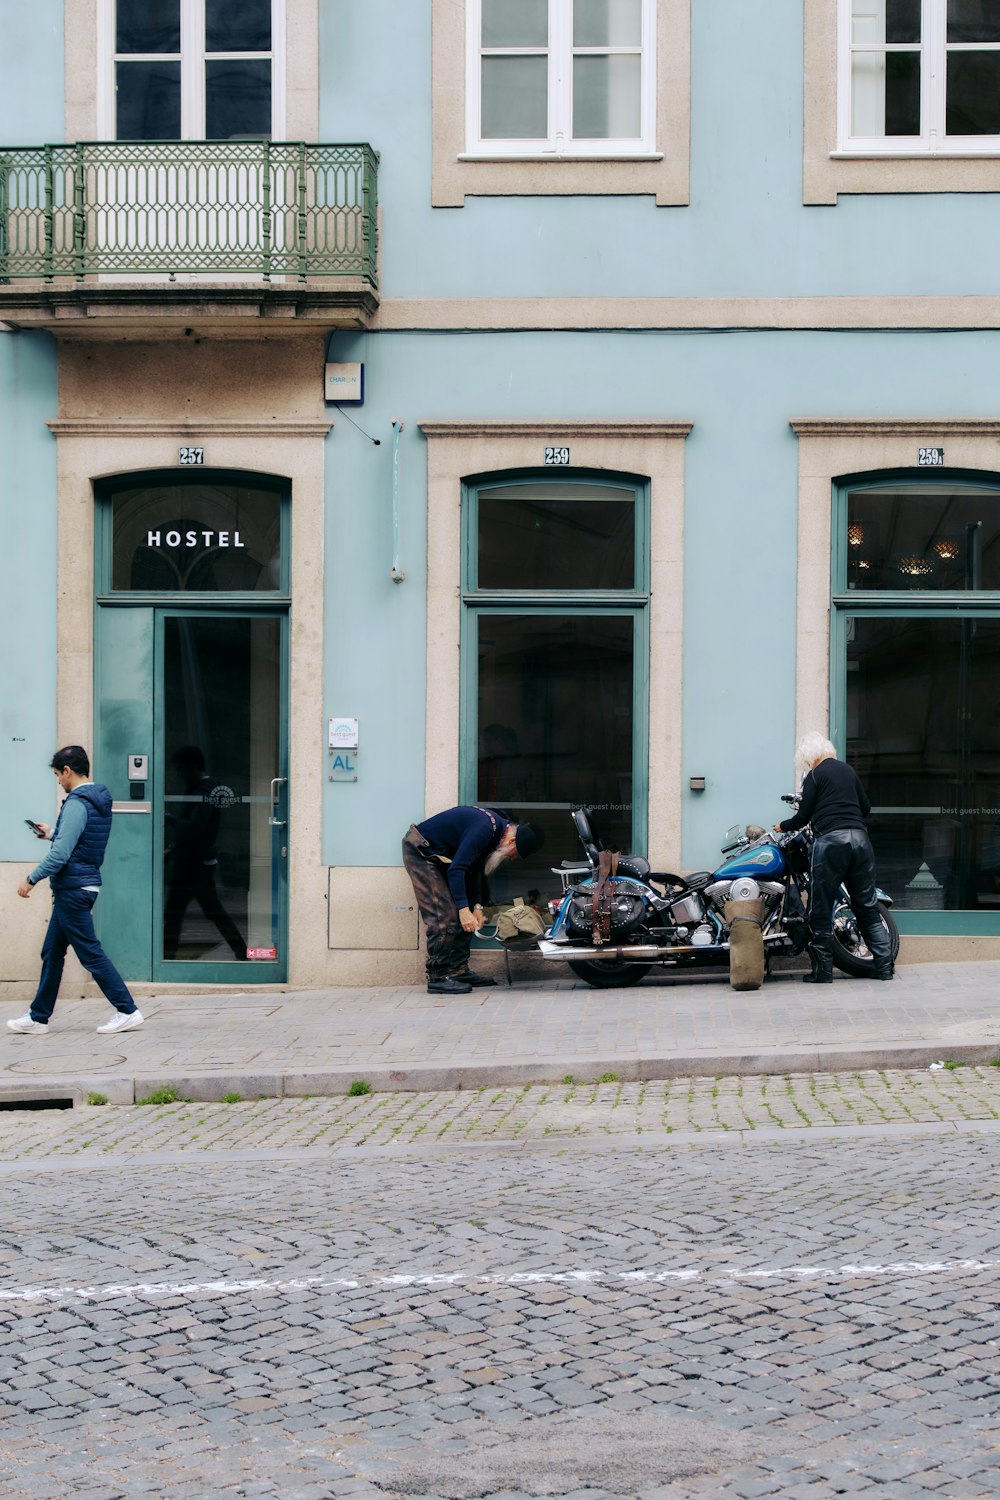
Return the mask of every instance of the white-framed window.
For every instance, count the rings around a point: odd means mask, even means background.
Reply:
[[[1000,154],[1000,4],[995,0],[839,0],[839,144],[841,151],[902,156]]]
[[[507,156],[616,157],[656,151],[655,0],[468,0],[467,29],[466,148],[470,155]]]
[[[101,137],[119,140],[239,140],[284,136],[284,0],[117,0],[99,0],[98,109]]]

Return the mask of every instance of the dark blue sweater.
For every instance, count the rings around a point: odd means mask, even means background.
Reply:
[[[435,815],[416,826],[434,852],[451,860],[448,870],[448,884],[457,909],[473,906],[482,899],[482,882],[486,860],[499,844],[508,826],[508,820],[496,812],[489,813],[479,807],[457,806]]]

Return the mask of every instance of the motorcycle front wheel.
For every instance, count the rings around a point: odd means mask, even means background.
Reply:
[[[633,961],[615,960],[585,960],[569,961],[569,967],[573,973],[593,987],[606,988],[631,986],[640,981],[653,965]]]
[[[873,958],[859,930],[854,912],[846,900],[841,900],[836,905],[833,915],[833,961],[837,968],[850,976],[862,978],[869,977],[873,970]],[[879,909],[890,938],[892,960],[895,964],[899,949],[899,933],[890,910],[881,903]]]

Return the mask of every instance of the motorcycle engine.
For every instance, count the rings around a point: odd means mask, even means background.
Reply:
[[[647,894],[644,886],[629,880],[615,879],[612,888],[613,892],[610,909],[610,931],[617,938],[623,938],[635,930],[641,923],[646,912]],[[594,924],[592,888],[578,888],[574,894],[567,912],[567,926],[575,937],[590,939]]]
[[[743,876],[730,880],[718,881],[707,887],[705,893],[719,910],[730,900],[744,901],[757,899],[761,894],[761,888],[757,881],[750,877]]]

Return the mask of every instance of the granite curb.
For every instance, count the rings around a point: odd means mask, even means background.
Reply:
[[[226,1094],[239,1094],[244,1100],[333,1096],[348,1093],[353,1083],[364,1080],[374,1092],[442,1092],[563,1082],[567,1077],[580,1084],[594,1083],[613,1074],[616,1081],[635,1082],[680,1078],[758,1076],[924,1068],[939,1060],[981,1066],[1000,1057],[1000,1044],[993,1042],[940,1043],[882,1043],[733,1051],[709,1050],[644,1057],[608,1055],[590,1058],[512,1060],[398,1067],[358,1061],[346,1069],[297,1068],[280,1071],[254,1071],[250,1069],[149,1069],[131,1074],[70,1073],[59,1077],[0,1078],[0,1109],[30,1106],[55,1107],[57,1101],[85,1104],[90,1093],[102,1093],[110,1104],[132,1104],[159,1090],[173,1089],[180,1098],[203,1103],[219,1102]]]

